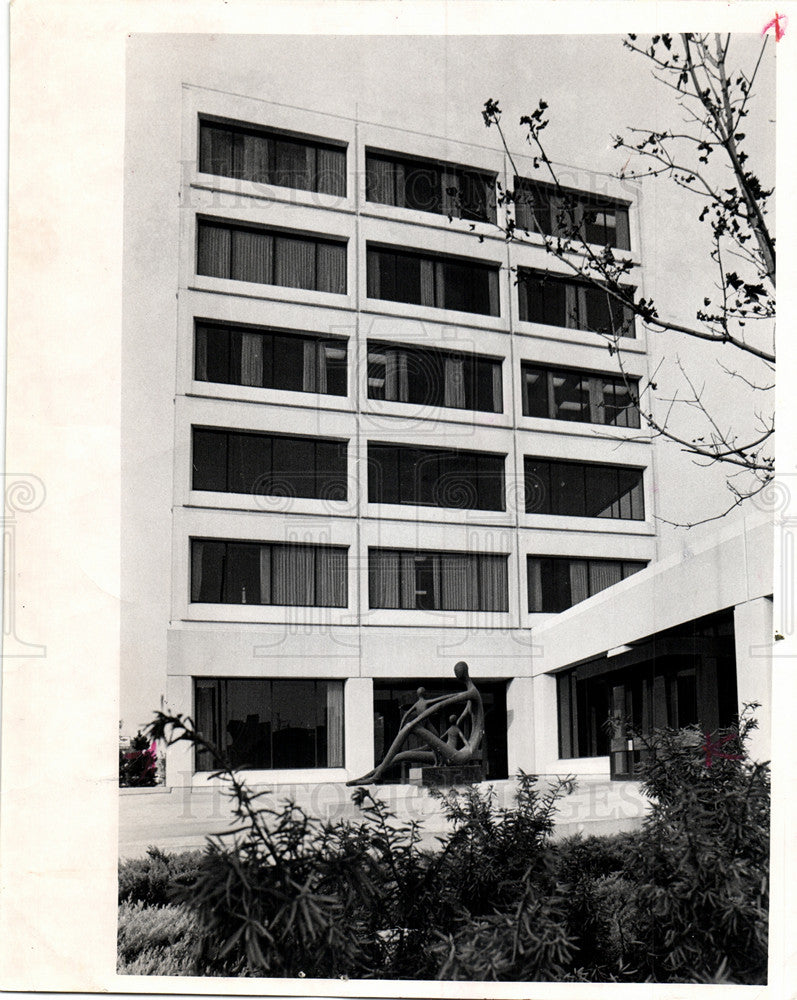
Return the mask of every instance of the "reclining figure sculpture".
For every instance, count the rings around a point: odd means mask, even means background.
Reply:
[[[484,727],[484,710],[481,697],[469,674],[467,662],[459,661],[454,668],[455,677],[466,685],[464,691],[427,699],[424,687],[419,688],[417,701],[404,713],[399,732],[379,765],[362,777],[347,782],[348,786],[368,784],[378,781],[386,769],[395,763],[410,762],[431,765],[465,765],[476,756],[483,737]],[[449,726],[439,737],[431,717],[445,711]],[[401,750],[412,734],[424,741],[422,746],[413,749]],[[459,716],[449,713],[450,708],[465,705]],[[462,729],[467,726],[467,734]]]

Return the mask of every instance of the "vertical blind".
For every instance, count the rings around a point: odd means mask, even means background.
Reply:
[[[572,369],[551,369],[527,363],[521,365],[523,393],[522,400],[524,415],[638,428],[640,424],[638,404],[638,378],[631,376],[622,377],[605,375]]]
[[[470,168],[448,164],[439,164],[398,155],[366,152],[366,199],[371,202],[475,220],[496,222],[495,180],[491,175]]]
[[[376,247],[369,245],[367,249],[367,293],[370,298],[380,299],[496,316],[500,315],[498,276],[499,266],[450,257],[431,257],[417,252]]]
[[[562,557],[549,557],[529,556],[527,560],[528,604],[530,612],[558,613],[586,599],[644,568],[646,563],[642,561],[591,559],[574,559]]]
[[[196,727],[204,737],[224,753],[232,766],[238,769],[278,769],[344,767],[344,682],[338,681],[255,678],[197,678],[193,679]],[[197,750],[195,767],[199,771],[215,770],[216,764],[209,751]]]
[[[456,353],[442,350],[368,341],[368,398],[491,412],[502,412],[502,361],[478,355]]]
[[[214,428],[192,427],[192,488],[196,490],[245,494],[345,500],[347,495],[347,442],[333,439],[232,431]]]
[[[507,555],[452,552],[417,552],[409,550],[369,549],[369,604],[371,608],[402,609],[429,608],[439,610],[491,611],[504,612],[508,610]]]
[[[230,123],[201,121],[199,167],[201,172],[261,183],[341,196],[346,194],[346,149],[316,140],[276,134],[257,129],[253,126],[237,126]]]
[[[632,467],[557,461],[526,456],[524,464],[526,501],[526,512],[547,514],[639,520],[644,520],[643,470]]]
[[[191,539],[191,602],[196,603],[250,604],[261,605],[335,607],[347,607],[347,549],[339,546],[281,543],[242,542],[212,539]]]
[[[196,380],[248,386],[345,395],[347,380],[347,341],[341,338],[332,339],[260,328],[255,329],[197,320],[195,324],[195,359],[194,376]]]
[[[543,184],[516,176],[514,198],[516,223],[519,228],[552,236],[580,235],[586,242],[630,251],[630,240],[628,210],[626,206],[575,192],[559,192]]]
[[[198,219],[197,224],[197,274],[208,276],[342,294],[346,293],[346,242],[299,235],[294,236],[281,231],[249,228],[232,224]]]
[[[633,310],[598,287],[588,284],[524,268],[518,268],[518,285],[519,320],[600,333],[613,336],[635,337]],[[623,290],[633,298],[633,289],[624,285]]]

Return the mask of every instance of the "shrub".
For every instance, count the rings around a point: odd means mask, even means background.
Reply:
[[[659,731],[649,743],[650,756],[643,768],[644,789],[654,802],[625,867],[625,876],[634,885],[623,936],[631,942],[625,954],[647,980],[674,982],[728,982],[759,985],[766,982],[769,830],[769,766],[750,761],[746,747],[750,731],[756,726],[747,708],[738,728],[707,736],[694,727]]]
[[[173,905],[159,906],[147,906],[141,901],[124,903],[120,906],[118,922],[118,973],[142,975],[188,975],[192,973],[196,939],[196,924],[193,915],[185,907]]]
[[[188,884],[194,880],[198,872],[202,856],[202,851],[185,852],[178,854],[169,854],[150,846],[145,857],[126,860],[120,863],[118,879],[118,894],[119,902],[139,902],[151,906],[168,904],[173,901],[175,892],[178,886]]]

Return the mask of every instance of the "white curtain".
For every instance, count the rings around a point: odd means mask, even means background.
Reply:
[[[527,563],[528,589],[528,598],[529,612],[534,613],[543,611],[543,604],[541,562],[540,558],[529,557]]]
[[[218,226],[200,222],[198,232],[198,243],[197,274],[225,278],[230,278],[230,258],[231,234],[229,229]]]
[[[480,580],[480,592],[479,610],[504,612],[508,610],[508,591],[507,558],[503,556],[487,555],[473,556],[474,562],[478,562],[478,568]]]
[[[389,161],[368,156],[367,165],[368,199],[373,202],[385,205],[397,205],[395,194],[395,177],[393,164]]]
[[[265,233],[259,233],[247,231],[233,230],[232,269],[231,277],[237,280],[266,284],[271,282],[272,248],[272,237]]]
[[[191,554],[192,565],[191,570],[191,602],[200,602],[203,576],[203,554],[204,544],[200,541],[192,541]]]
[[[369,603],[371,608],[397,608],[401,607],[400,594],[400,552],[389,550],[370,549],[369,554],[369,564],[370,598]]]
[[[428,306],[442,305],[442,302],[436,304],[435,297],[435,282],[434,269],[436,265],[439,269],[443,266],[429,259],[421,258],[419,262],[420,268],[421,304]],[[442,288],[442,275],[438,275],[439,283],[438,287]]]
[[[241,362],[241,383],[246,386],[263,387],[263,338],[261,334],[242,333]]]
[[[456,173],[444,171],[441,172],[441,190],[443,214],[459,217],[461,213],[461,206],[464,196],[464,192],[461,188]],[[448,194],[449,189],[456,189],[455,194]]]
[[[345,195],[346,185],[346,155],[344,150],[318,148],[317,153],[317,191],[340,196]]]
[[[404,609],[414,609],[417,604],[417,596],[416,559],[414,553],[410,552],[401,552],[401,607]]]
[[[577,329],[581,328],[579,312],[579,294],[580,289],[575,285],[569,283],[565,285],[565,327],[573,329]]]
[[[275,272],[274,283],[279,286],[312,289],[316,287],[315,261],[316,257],[316,244],[309,240],[284,237],[276,237],[275,242]]]
[[[317,290],[339,294],[345,294],[347,285],[346,274],[346,265],[347,253],[345,244],[319,243],[318,247],[317,264]]]
[[[622,579],[622,563],[618,561],[601,560],[597,560],[590,563],[591,594],[595,594],[618,582]]]
[[[446,357],[444,365],[444,406],[449,407],[464,408],[466,404],[465,391],[464,360],[456,357]]]
[[[241,137],[243,142],[243,162],[242,179],[258,183],[268,183],[270,178],[269,161],[269,146],[271,142],[266,136],[245,134]]]
[[[305,340],[303,344],[303,391],[312,392],[318,391],[317,385],[318,355],[318,346],[316,341],[309,340]]]
[[[385,351],[385,400],[406,401],[408,397],[408,361],[406,353],[400,349],[390,348]]]
[[[347,551],[341,547],[323,546],[315,549],[317,582],[316,605],[323,607],[345,607],[347,603]]]
[[[571,596],[571,603],[574,605],[581,602],[590,596],[588,576],[588,563],[584,560],[572,560],[569,565],[570,586]]]
[[[478,610],[478,602],[479,586],[477,557],[455,554],[444,554],[440,556],[441,570],[442,601],[440,606],[448,610]]]
[[[327,740],[327,767],[342,767],[344,762],[343,748],[344,730],[343,723],[344,693],[343,682],[338,681],[326,682],[326,718]]]
[[[272,549],[273,572],[272,576],[273,588],[273,604],[295,606],[314,606],[314,551],[312,547],[304,545],[276,544]]]
[[[498,413],[503,411],[502,374],[502,364],[499,362],[493,364],[492,373],[493,405],[493,411]]]

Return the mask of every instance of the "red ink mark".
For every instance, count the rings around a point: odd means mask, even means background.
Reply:
[[[712,740],[710,734],[705,733],[706,741],[703,748],[706,755],[706,766],[711,768],[713,757],[731,760],[741,760],[742,756],[738,754],[729,754],[721,751],[718,749],[736,738],[736,734],[729,734],[715,741]]]
[[[774,25],[776,41],[780,41],[785,34],[788,17],[785,15],[778,14],[776,11],[775,17],[765,25],[761,32],[762,37]]]

